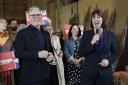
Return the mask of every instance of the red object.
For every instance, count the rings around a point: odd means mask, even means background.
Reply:
[[[9,70],[14,70],[16,67],[14,60],[16,59],[13,52],[2,52],[4,53],[0,53],[0,72],[11,71]]]

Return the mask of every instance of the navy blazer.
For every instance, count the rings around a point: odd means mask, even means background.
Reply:
[[[91,41],[94,35],[94,30],[90,30],[92,31],[88,31],[84,32],[84,33],[81,40],[79,48],[79,53],[78,53],[80,57],[85,57],[85,62],[83,66],[84,66],[83,71],[83,72],[82,76],[87,75],[97,75],[95,74],[100,73],[100,75],[110,75],[112,74],[112,70],[111,65],[116,59],[118,54],[117,49],[115,37],[113,33],[112,32],[104,31],[103,32],[104,36],[103,39],[104,37],[103,41],[104,39],[103,43],[103,47],[101,48],[98,47],[97,44],[93,45],[92,46]],[[109,60],[109,64],[108,67],[102,67],[97,63],[100,63],[102,59],[107,59]]]
[[[37,32],[37,28],[35,28],[35,27],[31,25],[29,26],[28,27],[24,29],[19,32],[18,33],[16,37],[15,46],[15,52],[16,58],[17,56],[20,60],[20,72],[19,81],[21,82],[36,81],[40,81],[44,79],[49,77],[49,63],[44,59],[39,59],[38,56],[38,52],[42,50],[43,49],[40,49],[37,39],[38,36],[36,30]],[[51,48],[51,44],[50,37],[49,33],[45,31],[42,29],[41,29],[43,36],[44,34],[45,41],[41,41],[44,42],[45,42],[46,45],[44,50],[50,51],[52,50]]]

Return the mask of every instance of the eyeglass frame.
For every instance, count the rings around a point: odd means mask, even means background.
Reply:
[[[29,16],[33,17],[37,17],[38,15],[38,17],[42,15],[43,14],[29,14]]]

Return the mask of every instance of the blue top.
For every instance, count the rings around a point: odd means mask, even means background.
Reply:
[[[73,60],[74,50],[75,41],[72,37],[68,37],[65,41],[64,39],[64,54],[67,61],[67,62],[71,62],[72,58]],[[79,40],[77,47],[79,47],[80,39],[79,37],[78,42]]]

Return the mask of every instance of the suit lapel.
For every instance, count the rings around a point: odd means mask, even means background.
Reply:
[[[37,45],[39,45],[37,39],[38,37],[36,32],[34,31],[36,31],[34,27],[31,25],[27,28],[29,29],[28,32],[29,36],[30,34],[30,38],[32,42],[31,45],[32,43],[32,48],[37,49],[37,51],[39,46]]]

